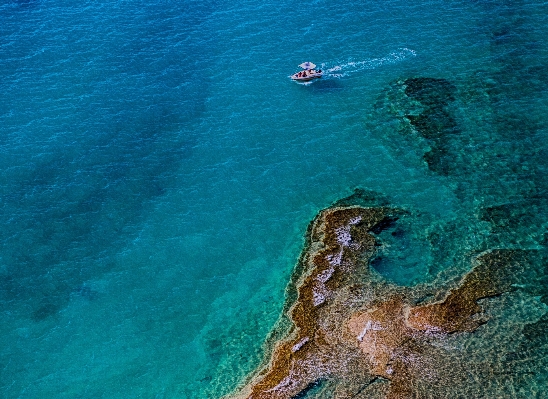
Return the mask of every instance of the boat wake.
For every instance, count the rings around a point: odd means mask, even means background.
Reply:
[[[332,66],[335,63],[322,63],[320,68],[324,70],[324,77],[341,78],[356,72],[370,69],[374,69],[383,65],[394,64],[416,56],[416,52],[408,48],[402,48],[392,52],[385,56],[380,58],[374,58],[362,61],[352,61]]]
[[[307,86],[312,84],[318,80],[312,80],[310,81],[306,81],[302,82],[304,81],[298,82],[300,81],[293,81],[296,83],[300,85]]]

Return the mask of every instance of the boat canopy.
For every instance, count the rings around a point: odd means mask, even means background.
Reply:
[[[310,62],[305,62],[301,64],[298,66],[304,69],[312,69],[316,67],[316,65],[314,63]]]

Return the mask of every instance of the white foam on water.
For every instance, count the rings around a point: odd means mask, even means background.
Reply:
[[[367,59],[360,61],[348,61],[344,63],[334,62],[326,62],[321,64],[321,69],[325,69],[327,73],[323,76],[334,78],[341,78],[360,71],[374,69],[384,65],[394,64],[408,59],[417,55],[416,51],[408,48],[401,48],[391,52],[384,57]]]

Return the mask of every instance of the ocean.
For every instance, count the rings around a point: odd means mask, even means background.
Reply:
[[[6,0],[0,3],[0,396],[6,398],[219,398],[233,391],[263,360],[265,340],[276,324],[284,304],[286,286],[303,247],[307,226],[317,213],[360,188],[418,216],[411,237],[392,243],[390,256],[375,266],[380,275],[403,286],[424,283],[451,267],[466,269],[469,255],[490,248],[544,250],[548,237],[548,130],[545,123],[548,112],[548,3],[540,1],[442,0],[415,3],[401,0],[332,2],[185,0],[118,1]],[[425,78],[451,93],[423,102],[423,110],[410,107],[401,94],[402,81]],[[324,77],[304,86],[288,79],[303,61],[312,61],[324,70]],[[545,326],[548,291],[534,291],[544,318],[539,315],[529,323]],[[423,130],[423,138],[404,132],[400,127],[407,119]],[[533,347],[538,354],[548,353],[547,341],[536,340]],[[534,380],[540,388],[548,382],[546,371]],[[424,108],[438,114],[423,124]],[[547,356],[538,356],[544,368]]]

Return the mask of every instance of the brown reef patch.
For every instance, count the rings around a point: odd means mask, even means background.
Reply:
[[[420,298],[432,294],[432,289],[425,286],[400,287],[385,281],[368,267],[379,243],[371,232],[374,228],[396,218],[400,211],[386,207],[368,208],[353,206],[331,208],[320,212],[309,229],[308,245],[301,258],[301,269],[295,283],[296,293],[287,309],[287,316],[293,325],[286,336],[275,344],[268,364],[258,371],[249,382],[229,398],[264,399],[290,399],[306,397],[308,391],[323,384],[330,397],[340,399],[374,397],[394,399],[417,397],[433,397],[444,390],[466,382],[465,377],[478,364],[469,364],[465,353],[453,353],[445,340],[458,332],[471,333],[487,320],[478,301],[483,298],[496,296],[513,289],[513,284],[521,281],[526,259],[526,251],[500,250],[486,252],[476,258],[473,268],[443,296],[444,292],[439,289],[432,303],[418,304]],[[431,393],[421,394],[426,389]]]
[[[477,264],[462,280],[458,287],[450,291],[442,302],[411,308],[407,319],[408,325],[417,330],[449,333],[457,331],[473,331],[482,323],[482,319],[474,319],[474,316],[480,314],[482,310],[477,301],[483,298],[492,297],[510,290],[519,277],[523,270],[523,265],[526,261],[523,251],[499,250],[486,253],[476,259]]]

